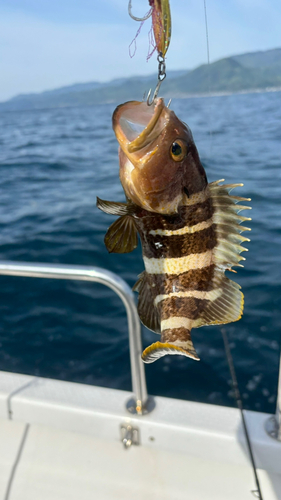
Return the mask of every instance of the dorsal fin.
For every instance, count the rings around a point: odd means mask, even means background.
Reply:
[[[239,205],[238,201],[250,201],[250,199],[243,198],[232,196],[229,193],[232,189],[239,186],[243,186],[243,184],[236,184],[220,185],[221,180],[210,183],[209,186],[212,203],[215,210],[212,218],[216,225],[216,229],[217,244],[214,250],[215,263],[218,269],[223,270],[231,270],[232,266],[244,267],[239,262],[246,259],[239,254],[248,250],[239,244],[241,242],[250,240],[239,235],[240,233],[249,229],[239,224],[252,219],[238,215],[241,210],[250,209],[251,207]]]
[[[105,236],[104,240],[107,250],[111,253],[128,253],[132,251],[137,247],[138,243],[137,231],[133,217],[129,215],[123,215],[116,220],[109,228]]]
[[[227,278],[222,270],[216,270],[214,279],[212,280],[215,287],[213,299],[210,300],[201,315],[199,319],[195,320],[194,327],[198,327],[207,325],[224,324],[237,321],[241,318],[244,306],[244,296],[240,289],[240,285]]]
[[[150,330],[156,333],[161,333],[159,314],[154,304],[154,298],[151,290],[151,286],[148,281],[148,277],[146,271],[143,271],[140,275],[138,280],[134,286],[132,290],[139,292],[138,307],[138,311],[141,322]]]
[[[215,209],[213,217],[215,224],[217,243],[213,251],[215,268],[214,275],[212,282],[214,288],[213,295],[210,299],[200,318],[196,320],[193,326],[196,327],[214,324],[224,324],[239,320],[243,312],[244,302],[244,297],[238,284],[232,281],[225,276],[225,270],[232,270],[232,266],[238,266],[243,267],[239,262],[246,259],[240,256],[240,253],[247,250],[240,243],[250,240],[241,236],[240,233],[248,229],[240,225],[240,223],[250,219],[238,215],[239,211],[250,207],[241,206],[236,202],[243,201],[250,201],[249,199],[231,196],[229,195],[229,191],[242,184],[219,185],[220,180],[209,184],[212,202]]]

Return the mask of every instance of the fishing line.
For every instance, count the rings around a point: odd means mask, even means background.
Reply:
[[[210,60],[209,43],[208,25],[207,15],[206,0],[204,0],[204,7],[205,21],[206,37],[207,49],[207,53],[208,67],[210,64]]]
[[[254,475],[257,490],[252,490],[252,494],[261,500],[264,500],[262,495],[258,477],[257,470],[253,453],[249,434],[247,426],[243,409],[243,405],[241,396],[239,388],[232,356],[230,348],[226,331],[223,327],[221,331],[224,343],[225,350],[230,372],[236,401],[238,409],[240,410],[242,422],[247,444]]]
[[[211,90],[210,69],[210,55],[209,38],[208,21],[206,0],[203,0],[204,6],[205,28],[206,41],[207,55],[207,59],[208,69],[207,73],[208,77],[208,96],[210,99],[211,95]],[[209,155],[211,159],[212,153],[212,112],[211,103],[209,100],[209,130],[210,146],[210,150]]]
[[[261,500],[263,500],[263,498],[257,473],[257,470],[253,453],[252,447],[245,417],[243,409],[243,405],[235,370],[233,359],[230,348],[226,331],[223,327],[221,330],[228,364],[231,376],[233,388],[238,409],[240,410],[241,418],[244,432],[246,439],[248,450],[250,457],[252,467],[256,485],[257,490],[252,490],[253,495]],[[204,4],[205,25],[206,35],[207,54],[208,68],[208,90],[209,98],[211,93],[210,84],[210,58],[209,37],[208,24],[207,11],[206,0],[203,0]],[[210,151],[211,153],[212,145],[212,135],[211,126],[210,126],[209,130],[211,146]],[[211,125],[211,106],[210,109],[210,119],[209,124]]]

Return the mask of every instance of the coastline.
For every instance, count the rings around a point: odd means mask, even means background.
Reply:
[[[214,92],[210,91],[202,93],[174,93],[173,99],[199,98],[206,97],[216,97],[234,95],[245,94],[262,93],[266,93],[281,92],[281,86],[279,87],[271,87],[252,89],[247,89],[234,92],[235,91],[218,91]],[[170,94],[164,93],[163,97],[166,98],[170,97]]]
[[[69,102],[54,104],[41,103],[30,105],[13,104],[8,101],[6,102],[0,102],[0,112],[22,112],[35,111],[50,110],[72,108],[85,108],[109,104],[117,105],[120,101],[119,96],[113,97],[113,96],[98,102],[80,103]],[[169,93],[164,91],[162,95],[163,99],[195,99],[202,98],[219,97],[235,95],[257,94],[268,93],[276,93],[281,92],[281,86],[276,87],[256,88],[250,89],[246,89],[233,92],[234,91],[211,91],[199,93],[187,93],[177,92]],[[127,100],[139,100],[140,96],[135,97],[130,96]]]

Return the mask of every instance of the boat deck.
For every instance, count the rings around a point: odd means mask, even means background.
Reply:
[[[80,499],[115,500],[187,500],[245,500],[255,498],[251,491],[256,489],[243,433],[239,411],[235,409],[156,397],[154,410],[146,416],[133,416],[124,408],[131,394],[127,392],[8,373],[0,372],[0,500],[74,500]],[[264,500],[281,500],[281,444],[268,436],[263,428],[269,415],[247,411],[245,413],[258,470]],[[121,428],[129,425],[138,430],[139,443],[125,449],[121,437]]]

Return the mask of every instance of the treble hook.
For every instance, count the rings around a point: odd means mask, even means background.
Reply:
[[[165,59],[162,53],[163,52],[160,52],[157,57],[158,63],[158,82],[155,89],[152,100],[150,102],[150,98],[152,91],[151,89],[149,90],[147,98],[147,105],[150,106],[153,104],[156,99],[160,89],[161,84],[164,80],[166,77],[166,70]]]
[[[150,102],[150,98],[152,91],[152,89],[149,90],[147,97],[147,105],[150,106],[154,103],[158,95],[160,88],[161,84],[163,80],[159,80],[154,91],[153,96],[151,101]]]
[[[132,0],[129,0],[128,8],[128,12],[131,18],[136,21],[142,22],[150,18],[152,14],[152,9],[142,18],[135,17],[132,13]]]

